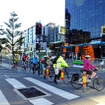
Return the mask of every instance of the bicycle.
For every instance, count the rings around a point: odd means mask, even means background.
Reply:
[[[29,72],[33,70],[33,63],[31,59],[30,62],[29,68],[30,68]]]
[[[17,71],[17,63],[14,63],[11,67],[11,69],[16,69]]]
[[[55,74],[54,70],[53,65],[49,65],[46,69],[45,73],[46,75],[46,79],[52,79],[50,80],[54,79]]]
[[[99,77],[97,73],[96,74],[96,76],[92,79],[94,80],[89,80],[89,75],[87,75],[87,81],[86,79],[87,83],[86,81],[86,86],[88,86],[97,90],[100,91],[104,89],[104,80],[100,77]],[[73,75],[71,81],[71,85],[76,89],[80,89],[83,85],[83,81],[82,83],[83,79],[83,76],[82,76],[77,73]],[[95,69],[94,71],[95,73],[96,71]],[[91,85],[92,85],[92,86],[91,87]]]
[[[27,61],[24,61],[21,67],[22,68],[26,71],[26,69]]]

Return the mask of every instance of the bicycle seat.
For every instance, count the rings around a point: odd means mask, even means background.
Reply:
[[[84,69],[82,69],[79,71],[83,73],[83,72],[87,70]]]

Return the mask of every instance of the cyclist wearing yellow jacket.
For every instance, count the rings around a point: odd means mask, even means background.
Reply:
[[[66,63],[64,59],[65,57],[65,55],[63,53],[61,57],[60,55],[56,62],[56,64],[53,64],[53,66],[55,70],[55,75],[54,82],[57,83],[56,79],[57,79],[60,74],[60,72],[63,68],[61,67],[69,67],[67,63]]]
[[[17,66],[19,59],[18,55],[15,55],[14,60],[14,67],[18,68],[17,67]]]

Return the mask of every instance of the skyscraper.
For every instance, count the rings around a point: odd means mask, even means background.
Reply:
[[[101,30],[102,26],[105,26],[105,0],[65,0],[65,9],[68,9],[68,13],[69,12],[71,16],[70,25],[70,30],[74,29],[86,31],[90,32],[91,36],[91,38],[101,37],[99,36],[101,36]]]

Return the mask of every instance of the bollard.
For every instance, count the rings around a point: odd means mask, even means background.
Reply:
[[[86,72],[83,72],[83,92],[86,92]]]
[[[100,64],[100,69],[102,69],[102,64]]]
[[[104,62],[103,60],[100,64],[100,69],[104,70],[103,69]]]
[[[64,85],[64,70],[61,70],[61,75],[62,85]]]
[[[46,72],[47,77],[49,74],[49,67],[47,67]]]
[[[61,80],[64,80],[64,70],[61,70]]]

